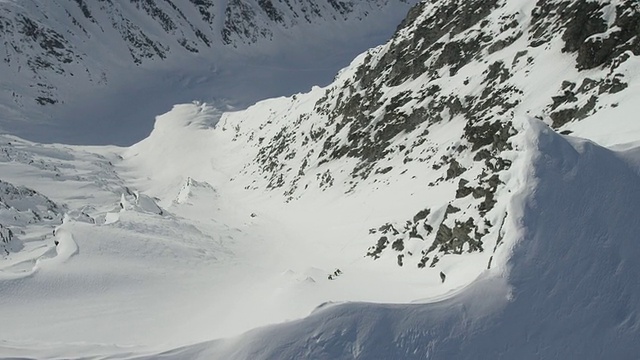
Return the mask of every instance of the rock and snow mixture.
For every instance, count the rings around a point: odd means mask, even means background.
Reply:
[[[271,98],[239,111],[199,102],[179,105],[157,119],[150,135],[131,147],[43,145],[4,135],[0,139],[0,295],[0,308],[5,309],[0,356],[49,358],[354,359],[633,358],[640,350],[640,290],[639,286],[640,140],[639,103],[640,5],[635,1],[498,0],[430,1],[415,4],[389,41],[358,56],[331,84],[289,97]],[[315,10],[345,19],[371,10],[355,2],[229,1],[224,19],[245,19],[222,28],[221,41],[232,47],[276,36],[276,29],[293,29],[297,22],[315,22]],[[207,19],[207,2],[190,2],[186,9],[197,5],[202,19]],[[131,2],[140,8],[162,19],[149,2]]]
[[[274,1],[270,0],[124,0],[38,0],[16,1],[0,1],[0,71],[3,75],[0,90],[0,130],[41,142],[97,145],[102,144],[130,145],[146,137],[154,116],[167,111],[172,104],[199,99],[237,106],[247,106],[265,98],[293,94],[320,82],[327,83],[338,68],[345,67],[355,55],[386,40],[408,9],[416,0],[325,1],[305,0]]]
[[[512,139],[518,132],[520,118],[537,118],[565,134],[577,131],[592,134],[603,125],[594,123],[590,118],[602,116],[638,95],[628,85],[638,78],[639,35],[637,31],[640,10],[635,2],[590,2],[542,1],[536,4],[510,1],[430,1],[414,7],[391,41],[358,57],[349,68],[342,71],[333,84],[296,97],[262,102],[243,112],[225,114],[219,126],[248,160],[239,171],[250,189],[279,191],[288,202],[300,199],[319,189],[339,188],[346,196],[379,187],[405,205],[391,218],[369,229],[373,242],[366,255],[373,258],[388,257],[402,266],[434,267],[446,255],[479,252],[490,253],[501,242],[500,230],[507,215],[506,204],[520,185],[508,186],[514,172],[510,169],[524,149],[515,147]],[[631,118],[623,129],[602,130],[595,140],[620,134],[622,142],[640,134],[638,126]],[[628,104],[618,117],[630,118]],[[387,190],[399,183],[401,191]],[[387,197],[377,207],[389,206]],[[592,126],[581,125],[583,118]],[[593,26],[582,27],[586,20]]]

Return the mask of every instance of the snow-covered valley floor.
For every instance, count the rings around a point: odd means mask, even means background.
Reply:
[[[467,284],[470,278],[452,273],[447,284],[441,284],[440,278],[424,271],[377,266],[361,253],[369,246],[360,231],[363,223],[377,224],[393,207],[381,212],[375,205],[389,202],[387,193],[345,197],[339,192],[286,205],[278,198],[237,188],[228,170],[235,162],[214,130],[200,127],[220,116],[216,110],[203,105],[180,105],[159,120],[151,137],[130,148],[99,148],[36,144],[3,135],[1,147],[12,156],[2,160],[3,180],[24,185],[67,207],[63,225],[45,223],[39,226],[24,226],[25,234],[17,234],[26,248],[3,257],[0,272],[0,307],[10,309],[3,322],[3,348],[50,346],[54,344],[91,344],[159,350],[238,334],[258,326],[304,317],[325,302],[359,301],[402,303],[436,298]],[[340,268],[341,273],[334,281],[327,278]]]

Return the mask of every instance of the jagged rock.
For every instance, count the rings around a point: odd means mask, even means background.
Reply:
[[[392,245],[392,249],[396,250],[397,251],[402,251],[404,250],[404,246],[403,241],[402,239],[398,239],[394,241]]]
[[[378,259],[383,250],[388,246],[389,242],[388,238],[385,236],[381,236],[378,241],[376,245],[370,248],[366,255],[375,258],[373,259]]]
[[[550,116],[553,121],[553,126],[557,128],[562,126],[570,121],[577,119],[578,120],[586,118],[595,107],[597,102],[597,96],[591,96],[586,103],[582,106],[559,110],[554,112],[550,113]]]
[[[446,172],[446,176],[445,180],[447,180],[455,178],[463,174],[467,169],[461,166],[455,159],[451,159],[449,163],[449,167]]]
[[[6,244],[10,243],[13,239],[13,233],[11,229],[4,227],[1,223],[0,226],[0,242]]]

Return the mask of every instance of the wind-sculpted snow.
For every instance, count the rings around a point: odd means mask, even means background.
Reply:
[[[55,255],[50,258],[41,258],[37,260],[34,269],[38,269],[50,267],[58,266],[67,261],[79,252],[78,246],[72,233],[63,225],[56,227],[54,231],[55,241]],[[64,220],[68,223],[68,218]]]

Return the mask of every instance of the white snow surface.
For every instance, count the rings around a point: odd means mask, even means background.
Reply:
[[[485,251],[441,258],[437,269],[397,266],[389,253],[376,260],[364,256],[371,243],[366,230],[390,220],[406,219],[426,205],[436,208],[431,218],[441,218],[457,184],[445,181],[432,189],[423,185],[442,174],[417,162],[402,164],[402,158],[383,159],[394,171],[370,176],[351,192],[346,186],[353,162],[316,163],[300,181],[298,191],[287,202],[280,191],[264,191],[268,179],[253,176],[256,137],[272,137],[280,124],[294,121],[314,106],[328,88],[315,87],[308,93],[262,101],[244,111],[230,112],[227,101],[181,103],[157,118],[149,136],[130,147],[41,144],[10,135],[0,135],[1,221],[16,235],[0,259],[0,357],[44,359],[353,359],[537,359],[541,358],[634,359],[640,351],[640,289],[639,285],[640,144],[638,140],[636,70],[629,68],[630,89],[602,100],[615,105],[567,127],[575,136],[560,135],[532,116],[557,89],[560,75],[580,77],[554,46],[530,50],[536,62],[529,71],[517,74],[512,81],[527,85],[523,103],[512,120],[516,133],[511,140],[513,149],[504,152],[513,165],[500,176],[496,209],[488,215],[492,224],[502,224],[485,243]],[[428,128],[439,156],[460,143],[461,117]],[[481,68],[470,66],[440,85],[451,91]],[[364,54],[336,77],[337,84],[351,79]],[[386,98],[420,85],[417,79],[386,92]],[[330,170],[337,186],[322,187],[317,176]],[[140,88],[151,101],[161,101],[150,82]],[[490,56],[511,59],[519,44]],[[302,121],[301,131],[309,131],[324,118]],[[419,252],[423,244],[412,238],[406,245]],[[185,88],[203,89],[191,86],[197,77],[185,76]],[[256,89],[235,83],[231,92]],[[290,162],[297,166],[302,160],[294,155]],[[602,120],[616,125],[603,129]],[[218,84],[221,94],[228,82]],[[462,210],[474,215],[471,205]]]

